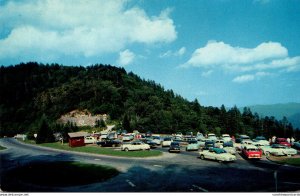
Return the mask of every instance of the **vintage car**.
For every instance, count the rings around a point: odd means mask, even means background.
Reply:
[[[152,137],[153,143],[154,141],[157,145],[161,145],[162,141],[161,137],[159,136],[152,136]]]
[[[249,140],[244,140],[242,141],[240,142],[242,143],[234,143],[234,148],[235,146],[236,150],[240,150],[238,151],[242,150],[242,147],[248,145],[253,145],[253,141]]]
[[[236,156],[232,155],[233,154],[227,153],[224,149],[216,148],[211,148],[208,150],[204,150],[200,152],[199,151],[199,155],[202,160],[205,159],[209,159],[216,160],[220,162],[227,161],[225,162],[234,161],[236,160]]]
[[[236,150],[234,146],[233,147],[233,142],[231,141],[229,142],[224,142],[223,147],[224,150],[229,153],[235,155],[236,154]]]
[[[293,148],[300,150],[300,141],[296,142],[293,143]]]
[[[178,142],[172,142],[170,146],[168,151],[171,152],[180,152],[180,143]]]
[[[248,159],[261,159],[262,157],[262,150],[253,145],[244,145],[246,146],[242,146],[242,155],[244,156]]]
[[[202,140],[198,141],[200,147],[205,147],[205,143],[208,141],[213,141],[209,139],[200,139]]]
[[[186,151],[197,150],[199,150],[200,146],[197,140],[192,140],[190,141],[189,141],[188,145],[186,147]]]
[[[172,141],[173,141],[172,138],[168,137],[167,137],[163,139],[162,143],[162,147],[169,147],[170,146]]]
[[[97,141],[96,143],[98,146],[105,147],[115,147],[120,146],[122,142],[119,140],[107,139],[105,139],[101,141]]]
[[[91,136],[88,136],[84,137],[84,143],[87,144],[94,144],[98,141],[93,137]]]
[[[286,138],[276,138],[275,143],[276,144],[285,145],[283,146],[291,147],[291,145],[287,140]]]
[[[224,142],[228,142],[232,141],[232,139],[229,134],[222,134],[221,138]]]
[[[215,143],[215,147],[219,148],[224,146],[224,140],[216,140]]]
[[[132,141],[134,142],[127,143],[123,143],[121,146],[121,150],[126,151],[142,150],[150,150],[150,145],[144,143],[140,141]]]
[[[214,141],[218,140],[217,139],[216,135],[213,133],[209,133],[207,137],[207,139]]]
[[[270,146],[262,146],[261,148],[264,154],[268,156],[268,155],[272,154],[270,155],[281,156],[285,155],[289,156],[291,155],[295,155],[297,154],[297,150],[293,149],[294,148],[289,148],[286,146],[285,146],[278,144],[273,144]]]
[[[142,141],[145,141],[143,142],[149,145],[151,149],[152,148],[157,148],[158,146],[156,142],[155,142],[151,139],[148,138]]]
[[[259,136],[254,139],[253,140],[253,145],[260,145],[258,146],[270,145],[269,141],[267,141],[265,137],[261,136]]]
[[[134,139],[134,136],[132,134],[128,133],[129,134],[125,134],[122,138],[123,141],[130,141]]]

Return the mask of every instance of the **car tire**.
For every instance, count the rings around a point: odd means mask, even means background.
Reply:
[[[204,155],[200,155],[200,159],[204,160],[205,159]]]
[[[130,150],[127,148],[125,148],[124,151],[128,152]]]

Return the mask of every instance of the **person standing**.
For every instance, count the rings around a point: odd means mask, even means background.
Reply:
[[[291,138],[291,144],[293,147],[295,140],[292,136]]]
[[[291,139],[289,138],[287,138],[287,142],[290,143],[291,143]]]

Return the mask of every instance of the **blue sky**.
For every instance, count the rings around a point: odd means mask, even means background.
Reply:
[[[99,63],[114,65],[133,72],[143,78],[153,80],[189,100],[197,98],[201,105],[210,106],[219,106],[223,104],[228,107],[235,105],[240,107],[258,104],[268,104],[294,102],[300,102],[300,2],[296,0],[156,0],[108,0],[90,1],[78,0],[74,1],[60,0],[29,0],[7,1],[0,0],[0,64],[5,66],[22,62],[33,61],[44,63],[57,63],[65,65],[87,65]]]

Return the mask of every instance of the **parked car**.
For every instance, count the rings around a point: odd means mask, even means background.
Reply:
[[[174,141],[178,142],[182,142],[183,140],[183,138],[179,136],[175,136],[171,139]]]
[[[173,141],[172,138],[168,137],[167,137],[163,139],[162,143],[162,147],[169,147],[170,146],[172,141]]]
[[[232,140],[229,134],[222,134],[221,138],[224,142],[228,142],[232,141]]]
[[[265,137],[261,136],[257,136],[254,140],[253,138],[253,143],[254,145],[259,144],[260,146],[269,145],[270,145],[269,141],[267,141]]]
[[[242,143],[243,141],[247,141],[252,142],[249,136],[245,135],[240,135],[237,139],[236,137],[235,143]]]
[[[122,138],[122,140],[128,142],[126,141],[130,141],[134,139],[134,136],[131,134],[125,134]]]
[[[224,147],[224,140],[216,140],[215,143],[215,147],[220,148],[221,146]]]
[[[95,144],[97,140],[93,137],[91,136],[88,136],[84,137],[84,143],[87,144]]]
[[[154,142],[158,145],[161,145],[162,141],[161,137],[159,136],[152,136],[153,142]]]
[[[214,141],[218,140],[217,139],[216,135],[213,133],[209,133],[207,139]]]
[[[121,146],[121,150],[126,151],[142,150],[150,150],[150,145],[144,143],[140,141],[132,141],[134,142],[127,143],[123,143]]]
[[[293,149],[294,148],[289,148],[286,146],[278,144],[273,144],[270,146],[262,146],[261,148],[263,152],[265,155],[269,155],[272,154],[270,155],[281,156],[285,155],[289,156],[291,155],[295,155],[297,154],[297,150]]]
[[[276,144],[285,145],[283,146],[291,147],[291,145],[288,141],[287,143],[287,139],[285,138],[276,138],[275,143]]]
[[[208,141],[213,141],[209,139],[200,139],[202,140],[198,141],[200,147],[205,147],[205,143]]]
[[[105,147],[115,147],[120,146],[122,142],[119,140],[109,139],[105,139],[101,141],[97,141],[96,143],[98,146]]]
[[[207,149],[215,147],[215,142],[210,140],[208,141],[206,141],[203,149]]]
[[[246,145],[244,146],[243,146],[242,150],[242,154],[248,159],[261,159],[262,157],[262,150],[257,148],[256,146],[252,145]]]
[[[199,150],[200,146],[197,140],[191,140],[187,146],[186,147],[186,151],[197,150]]]
[[[229,153],[235,155],[236,153],[236,149],[233,145],[233,142],[231,141],[227,142],[224,142],[223,147],[224,150]]]
[[[180,152],[181,151],[180,148],[180,143],[178,142],[172,142],[170,146],[168,151],[171,152]]]
[[[205,138],[202,133],[197,133],[196,138],[199,142],[200,140]]]
[[[229,162],[230,161],[234,161],[236,160],[236,156],[232,155],[233,154],[227,153],[224,149],[216,148],[211,148],[208,150],[206,150],[199,152],[199,155],[202,160],[207,159],[217,160],[217,161],[221,162],[225,161]]]
[[[234,143],[234,148],[235,146],[236,150],[242,150],[243,146],[249,145],[253,145],[253,141],[249,140],[244,140],[240,143]]]
[[[151,139],[148,138],[144,140],[144,143],[148,144],[150,147],[150,148],[154,149],[152,148],[157,148],[158,146],[156,142],[155,142]]]
[[[293,147],[294,148],[300,150],[300,141],[296,142],[294,142]]]

